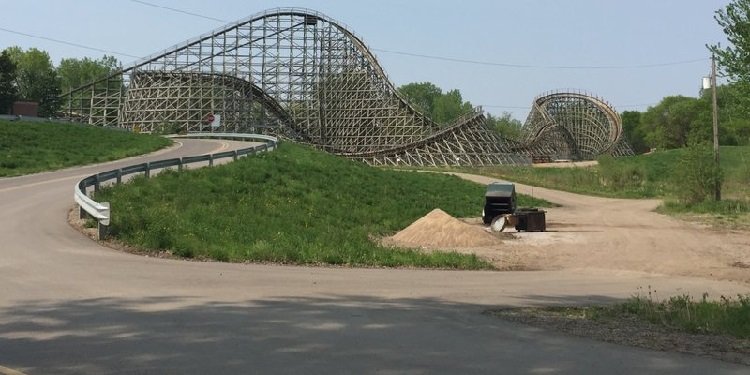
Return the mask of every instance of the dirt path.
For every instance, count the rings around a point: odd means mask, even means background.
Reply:
[[[661,202],[657,200],[635,200],[599,198],[516,184],[518,193],[536,196],[564,206],[547,210],[548,233],[520,233],[517,240],[505,242],[493,257],[504,262],[514,262],[514,268],[546,269],[575,269],[580,268],[637,271],[670,275],[701,277],[750,283],[750,233],[742,232],[718,231],[652,212]],[[498,179],[474,175],[454,173],[463,178],[485,184]]]
[[[535,168],[577,168],[588,167],[598,165],[598,162],[595,160],[588,161],[567,161],[563,162],[541,163],[531,165]]]

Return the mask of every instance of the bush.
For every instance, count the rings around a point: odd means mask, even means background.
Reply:
[[[723,177],[722,171],[715,164],[713,158],[713,152],[709,144],[704,143],[689,146],[686,151],[679,159],[672,176],[672,184],[675,191],[675,196],[683,203],[691,204],[700,203],[704,201],[713,194],[716,184],[721,184]]]
[[[166,135],[179,134],[184,128],[179,124],[171,122],[164,122],[154,126],[154,127],[151,133],[158,135]]]
[[[631,164],[619,163],[611,156],[607,155],[598,159],[598,168],[600,175],[602,185],[618,189],[638,187],[642,185],[646,179],[646,172],[642,166]]]
[[[708,293],[704,294],[700,300],[696,300],[689,295],[675,296],[663,301],[654,300],[649,293],[648,297],[638,295],[619,305],[614,306],[612,312],[621,312],[633,315],[656,324],[693,333],[710,334],[724,334],[740,338],[750,338],[750,295],[738,295],[736,299],[722,296],[719,301],[708,300]]]

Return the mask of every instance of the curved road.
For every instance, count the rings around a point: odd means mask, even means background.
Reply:
[[[94,172],[143,161],[211,152],[232,145],[215,141],[182,140],[182,145],[154,155],[119,162],[0,180],[0,374],[3,366],[31,374],[77,374],[360,373],[602,373],[747,374],[747,367],[685,355],[647,351],[563,335],[498,320],[480,313],[490,307],[503,306],[605,302],[632,295],[638,288],[650,285],[664,294],[709,292],[715,295],[749,291],[743,284],[684,277],[670,277],[627,271],[461,272],[451,271],[325,268],[190,262],[150,258],[122,253],[100,246],[69,227],[65,218],[72,205],[72,187],[76,180]]]

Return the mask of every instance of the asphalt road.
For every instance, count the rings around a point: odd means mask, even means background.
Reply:
[[[189,262],[142,257],[104,248],[72,229],[66,220],[76,180],[94,172],[140,162],[144,157],[121,162],[0,180],[0,366],[32,374],[178,374],[291,373],[444,373],[697,374],[748,374],[747,367],[687,355],[648,351],[578,338],[502,321],[480,313],[490,307],[607,302],[632,295],[640,287],[650,286],[662,295],[709,292],[713,295],[749,292],[747,285],[696,278],[663,276],[629,271],[579,270],[532,272],[481,272],[303,267]],[[144,158],[156,159],[199,154],[234,146],[216,141],[182,140],[182,146]]]

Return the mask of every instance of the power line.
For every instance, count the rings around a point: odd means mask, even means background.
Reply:
[[[81,44],[48,37],[35,35],[0,27],[0,31],[2,31],[33,38],[41,39],[67,45],[109,54],[115,54],[138,59],[140,56],[114,51],[102,49]],[[524,106],[516,106],[496,105],[482,104],[481,107],[505,109],[517,109],[528,110],[532,107]],[[616,106],[619,108],[629,108],[649,106],[652,106],[658,103],[647,103],[643,104],[633,104]],[[138,0],[130,0],[139,3],[145,3],[145,2]],[[187,12],[184,14],[194,15],[194,14]],[[166,9],[173,10],[172,8],[164,7]],[[217,20],[212,18],[208,17],[206,18]]]
[[[49,41],[76,47],[95,51],[100,52],[107,54],[113,54],[135,58],[141,58],[141,57],[125,53],[114,51],[97,48],[76,43],[48,37],[36,35],[0,27],[0,31],[4,31],[10,33]]]
[[[429,59],[459,63],[478,65],[525,69],[566,69],[570,70],[597,69],[605,70],[626,69],[640,69],[655,68],[706,62],[708,58],[699,58],[687,60],[649,64],[629,65],[539,65],[517,64],[501,62],[496,62],[482,61],[458,58],[415,53],[402,51],[374,48],[370,48],[374,51],[399,55]],[[224,23],[228,21],[176,8],[164,6],[141,0],[129,0],[132,2],[156,8],[159,8],[183,14]]]
[[[703,58],[679,61],[649,64],[633,65],[573,65],[569,66],[561,65],[529,65],[482,61],[432,55],[421,54],[408,52],[371,48],[375,51],[400,55],[430,59],[460,63],[489,66],[494,66],[510,68],[537,69],[567,69],[571,70],[578,69],[628,69],[651,68],[690,64],[707,61],[707,58]]]
[[[673,62],[650,64],[637,65],[605,66],[560,66],[526,65],[470,60],[439,56],[413,53],[409,52],[372,48],[372,50],[380,52],[445,61],[478,65],[507,67],[508,68],[551,69],[618,69],[641,68],[650,68],[689,64],[700,62],[706,62],[706,58],[679,61]],[[138,59],[142,57],[126,53],[88,46],[78,43],[42,36],[27,33],[0,27],[0,30],[10,33],[54,42],[67,45],[99,52],[120,55]],[[170,7],[162,6],[139,0],[130,0],[130,1],[152,7],[164,9],[188,15],[207,19],[220,22],[227,22],[217,18],[202,15]]]
[[[228,21],[192,12],[176,8],[164,6],[144,1],[138,0],[129,0],[132,2],[144,5],[151,7],[164,9],[183,14],[188,15],[195,17],[202,18],[223,23],[227,23]]]
[[[707,61],[705,58],[663,63],[637,65],[605,66],[553,66],[513,64],[471,60],[406,52],[372,48],[374,51],[424,58],[463,63],[518,68],[564,69],[613,69],[646,68],[660,67],[695,63]],[[0,27],[0,31],[11,33],[28,37],[40,39],[62,44],[109,54],[114,54],[139,59],[141,56],[93,47],[77,43],[18,31]],[[206,19],[219,22],[228,22],[224,20],[191,12],[176,8],[164,6],[140,0],[129,0],[132,2],[151,7],[163,9],[187,15]],[[516,106],[492,105],[482,105],[482,107],[508,109],[529,109],[532,107]],[[652,106],[658,103],[647,103],[641,104],[622,105],[616,107],[623,108],[628,108]]]
[[[518,68],[568,69],[615,69],[638,68],[647,68],[668,66],[700,62],[704,62],[706,58],[667,63],[625,66],[544,66],[509,64],[478,61],[412,53],[400,51],[395,51],[373,48],[376,51],[410,56],[455,62]],[[27,33],[0,27],[0,31],[11,33],[28,37],[40,39],[62,44],[109,54],[114,54],[139,59],[141,56],[89,46],[78,43],[42,36]],[[164,7],[138,0],[131,0],[132,2],[165,9],[197,17],[200,17],[216,21],[222,21],[218,19],[188,12],[169,7]]]

